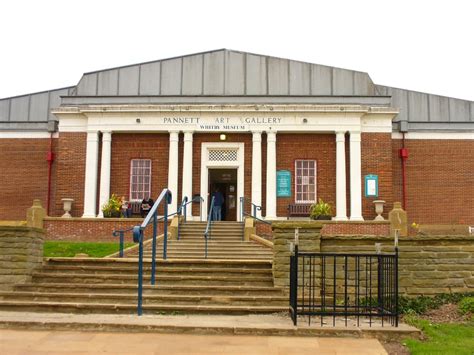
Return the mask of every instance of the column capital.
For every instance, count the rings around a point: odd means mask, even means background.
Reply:
[[[179,131],[177,130],[171,130],[169,131],[170,141],[178,141],[179,139]]]
[[[337,131],[335,132],[336,136],[336,142],[346,141],[345,140],[345,133],[347,132],[343,131]]]
[[[184,141],[192,141],[193,139],[193,135],[194,131],[185,131],[183,132],[184,134]]]
[[[275,142],[276,140],[276,132],[274,131],[266,131],[267,137],[267,142]]]
[[[111,137],[112,133],[111,131],[102,131],[102,141],[111,141]]]
[[[94,130],[88,130],[87,133],[87,141],[90,142],[98,142],[99,138],[98,131]]]
[[[353,142],[360,142],[361,140],[361,132],[359,131],[350,131],[350,141]]]
[[[262,141],[262,137],[261,139],[262,132],[260,131],[252,131],[252,141],[255,142],[260,142]]]

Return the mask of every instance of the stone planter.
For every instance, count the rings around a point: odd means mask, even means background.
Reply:
[[[374,220],[377,221],[383,221],[384,219],[382,215],[381,214],[383,213],[383,209],[385,202],[384,200],[374,200],[373,202],[375,206],[375,211],[377,214],[377,215]]]
[[[70,218],[72,217],[70,213],[70,212],[72,208],[72,204],[74,201],[74,199],[66,198],[61,199],[61,200],[63,203],[63,208],[65,212],[62,216],[64,218]]]

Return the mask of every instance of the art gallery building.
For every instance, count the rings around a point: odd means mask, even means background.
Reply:
[[[35,198],[41,199],[51,217],[63,215],[63,198],[73,199],[72,216],[84,218],[102,218],[101,207],[113,193],[135,202],[149,196],[155,199],[166,186],[174,193],[170,211],[175,211],[183,197],[202,196],[207,207],[211,192],[218,188],[225,196],[225,220],[237,220],[241,214],[239,199],[244,196],[261,207],[260,216],[268,220],[287,219],[289,206],[312,204],[321,198],[333,206],[334,219],[340,221],[374,220],[374,200],[385,200],[385,217],[395,201],[403,202],[411,223],[474,223],[474,102],[374,84],[367,73],[224,49],[86,73],[75,86],[0,100],[0,146],[1,196],[0,219],[20,219]],[[199,218],[199,204],[187,211],[189,218]],[[203,208],[204,219],[208,208]]]

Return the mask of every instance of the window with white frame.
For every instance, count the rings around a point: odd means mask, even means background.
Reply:
[[[295,203],[312,203],[316,202],[316,160],[295,160]]]
[[[149,198],[151,193],[151,159],[131,159],[130,176],[130,201],[140,201],[145,198]]]

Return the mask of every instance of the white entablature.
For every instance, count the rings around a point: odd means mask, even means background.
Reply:
[[[109,106],[66,107],[52,111],[59,119],[59,132],[78,132],[110,130],[116,132],[184,131],[205,132],[238,132],[267,131],[292,132],[331,132],[342,131],[381,132],[392,133],[392,120],[398,113],[395,109],[388,107],[374,107],[351,105],[281,105],[275,106],[245,105],[211,106],[202,105],[192,106],[147,105],[141,106],[115,105]]]

